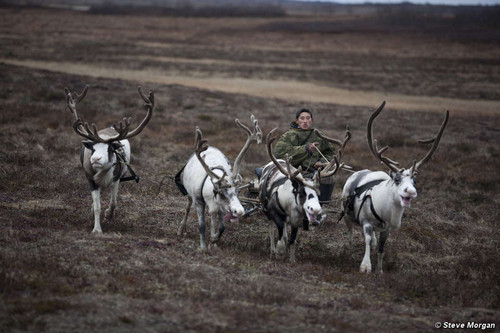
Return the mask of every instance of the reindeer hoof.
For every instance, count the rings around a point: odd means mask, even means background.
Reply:
[[[365,273],[370,274],[371,272],[371,267],[363,267],[363,265],[360,269],[360,273]]]
[[[107,210],[106,208],[105,214],[105,218],[108,219],[112,219],[114,215],[114,210],[112,210],[108,208]]]
[[[102,234],[102,229],[96,229],[94,228],[91,233],[94,234],[98,234],[96,235]]]

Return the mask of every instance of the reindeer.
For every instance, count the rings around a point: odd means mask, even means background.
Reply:
[[[216,245],[225,229],[224,221],[236,222],[244,214],[244,209],[237,196],[238,186],[241,180],[240,171],[241,162],[251,143],[255,141],[260,144],[263,137],[256,118],[252,115],[253,132],[236,118],[235,123],[246,132],[248,137],[242,149],[238,155],[231,171],[231,166],[226,156],[218,149],[212,146],[204,146],[207,142],[200,129],[196,126],[195,145],[195,152],[189,159],[182,172],[182,183],[188,196],[188,204],[186,208],[184,217],[178,230],[178,237],[185,233],[186,223],[191,206],[194,202],[197,211],[200,237],[200,249],[204,252],[207,248],[205,236],[205,220],[204,213],[206,205],[211,219],[210,229],[211,243]],[[215,233],[215,225],[218,221],[218,231]]]
[[[77,114],[76,107],[86,96],[88,89],[88,84],[80,94],[72,93],[65,87],[68,108],[75,118],[73,128],[76,133],[86,139],[82,141],[80,160],[91,188],[93,203],[91,209],[94,215],[94,226],[92,233],[102,233],[100,221],[101,206],[100,199],[100,192],[102,188],[110,187],[111,196],[109,208],[105,212],[105,218],[112,219],[116,207],[117,197],[120,181],[132,178],[138,183],[139,179],[129,165],[131,153],[130,146],[128,139],[137,135],[146,127],[152,116],[154,108],[154,95],[151,90],[147,98],[139,85],[138,89],[139,94],[146,103],[147,115],[137,127],[130,132],[131,118],[125,118],[117,125],[98,131],[94,122],[90,125],[79,118]],[[128,169],[133,176],[129,178],[123,178]]]
[[[269,226],[269,233],[271,249],[271,257],[275,254],[279,259],[284,259],[287,251],[287,240],[290,250],[290,262],[295,263],[295,248],[298,229],[303,223],[304,218],[313,223],[317,221],[323,211],[318,198],[320,181],[322,177],[331,177],[344,166],[339,162],[347,142],[351,136],[348,128],[343,142],[325,136],[317,132],[323,139],[341,145],[331,162],[325,164],[322,170],[315,173],[312,179],[303,178],[301,166],[297,169],[291,165],[286,155],[286,161],[281,159],[277,160],[272,151],[271,144],[277,139],[273,134],[277,128],[273,128],[266,137],[267,151],[271,161],[264,168],[259,182],[260,198],[264,212],[269,220],[273,220],[278,232],[278,240],[275,246],[274,228],[271,222]],[[288,242],[287,223],[291,226],[290,240]]]
[[[410,169],[399,168],[399,163],[382,155],[387,150],[388,146],[378,149],[377,141],[373,139],[372,125],[374,120],[380,113],[385,105],[385,101],[373,113],[369,119],[367,127],[367,140],[370,151],[379,161],[389,167],[390,173],[379,171],[362,170],[354,173],[347,180],[343,189],[342,198],[342,211],[341,220],[343,216],[349,231],[349,243],[352,250],[352,234],[354,225],[361,227],[365,238],[365,253],[360,266],[360,272],[370,273],[372,269],[370,258],[370,245],[374,250],[377,245],[376,232],[380,232],[379,239],[377,261],[377,273],[383,273],[382,267],[385,243],[391,231],[396,230],[401,226],[401,221],[405,208],[412,206],[410,202],[418,196],[414,181],[416,175],[420,167],[426,163],[435,153],[449,118],[449,111],[446,111],[444,120],[436,137],[428,140],[419,140],[420,143],[428,144],[433,143],[432,147],[420,161],[414,161]]]

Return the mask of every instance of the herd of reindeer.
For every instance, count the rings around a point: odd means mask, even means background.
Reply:
[[[449,118],[448,110],[436,137],[418,142],[433,145],[420,161],[415,160],[409,169],[400,167],[399,163],[383,155],[388,147],[379,148],[373,137],[372,125],[374,120],[386,106],[384,101],[370,116],[367,127],[367,140],[370,151],[378,160],[389,168],[390,172],[363,170],[355,172],[346,180],[341,197],[341,217],[346,223],[349,233],[349,244],[352,249],[353,226],[362,228],[365,242],[365,253],[360,266],[360,272],[371,273],[370,250],[378,247],[376,273],[382,273],[384,246],[390,232],[399,228],[404,211],[417,196],[414,180],[419,168],[431,159],[437,148]],[[318,224],[323,208],[318,198],[321,178],[334,176],[339,170],[350,168],[342,163],[344,149],[351,136],[347,127],[344,140],[337,140],[316,132],[323,139],[333,143],[338,148],[333,159],[311,178],[304,177],[301,168],[294,168],[287,159],[276,159],[273,153],[272,144],[276,139],[275,128],[266,135],[267,152],[271,162],[264,166],[262,174],[255,182],[259,195],[258,199],[265,214],[273,222],[268,226],[271,246],[271,255],[283,259],[289,254],[289,260],[294,263],[297,232],[304,219]],[[219,241],[225,229],[224,221],[236,222],[246,213],[238,195],[240,189],[244,188],[240,171],[241,163],[246,152],[253,142],[262,143],[263,135],[256,118],[252,115],[250,128],[236,119],[237,126],[247,133],[247,140],[232,165],[222,151],[212,146],[208,146],[199,127],[195,131],[195,150],[179,174],[180,189],[189,199],[178,233],[179,237],[183,235],[191,206],[194,202],[198,218],[201,250],[207,250],[205,215],[206,207],[210,216],[210,241],[213,245]],[[138,86],[139,93],[145,103],[147,115],[135,129],[130,130],[131,118],[125,118],[116,125],[99,131],[94,123],[83,122],[77,114],[76,106],[85,98],[88,90],[88,85],[80,94],[71,92],[65,87],[67,104],[75,119],[73,126],[74,131],[83,137],[80,160],[91,188],[93,203],[94,227],[91,233],[102,233],[100,221],[101,213],[100,190],[110,187],[110,203],[105,212],[105,219],[111,219],[116,208],[119,183],[126,179],[138,179],[129,164],[131,155],[129,139],[137,135],[146,127],[152,116],[155,107],[154,94],[151,90],[147,96]],[[128,170],[132,177],[124,178]],[[277,242],[275,235],[276,228],[278,232]],[[375,232],[379,232],[378,243]]]

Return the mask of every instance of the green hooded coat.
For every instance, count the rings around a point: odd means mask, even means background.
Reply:
[[[292,122],[288,131],[281,135],[276,144],[274,151],[275,158],[285,159],[287,153],[290,159],[292,165],[297,168],[301,165],[304,173],[314,172],[314,164],[318,161],[324,163],[326,162],[317,151],[311,152],[306,148],[310,143],[317,142],[320,143],[316,146],[330,162],[335,154],[335,148],[333,144],[317,136],[313,128],[306,130],[299,129],[297,122]]]

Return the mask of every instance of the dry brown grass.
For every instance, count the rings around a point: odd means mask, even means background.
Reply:
[[[235,117],[247,122],[253,112],[266,132],[276,125],[283,131],[296,109],[306,106],[314,110],[319,127],[331,136],[341,136],[348,122],[354,136],[346,151],[346,162],[356,168],[381,169],[365,146],[365,127],[370,108],[320,103],[305,103],[184,87],[79,76],[0,64],[0,324],[0,331],[200,331],[315,332],[380,330],[430,331],[436,321],[499,322],[500,271],[498,222],[499,218],[499,114],[453,113],[436,156],[420,173],[417,182],[419,196],[403,218],[403,226],[387,240],[384,276],[357,274],[363,248],[359,233],[354,234],[356,245],[352,253],[346,248],[347,233],[343,223],[335,224],[333,213],[322,228],[300,232],[296,265],[270,260],[266,218],[260,213],[228,227],[218,247],[202,255],[198,250],[198,231],[192,214],[186,238],[178,239],[175,233],[186,203],[168,177],[158,193],[161,178],[174,175],[191,154],[195,126],[201,126],[207,139],[234,159],[245,138],[233,123]],[[373,42],[371,33],[350,33],[349,51],[341,49],[344,34],[267,32],[260,26],[288,19],[234,19],[230,20],[97,16],[39,10],[15,11],[1,9],[1,58],[68,60],[127,68],[135,65],[133,61],[114,63],[114,56],[143,54],[269,63],[273,61],[305,66],[303,70],[260,69],[243,74],[238,68],[223,69],[224,75],[324,81],[342,87],[379,87],[379,75],[392,84],[381,90],[460,98],[476,98],[485,90],[484,99],[498,100],[498,80],[492,80],[500,65],[497,60],[482,61],[499,50],[497,42],[480,56],[486,45],[443,40],[441,48],[453,50],[440,58],[397,53],[404,48],[419,54],[431,53],[422,46],[435,40],[431,36],[389,35],[380,40],[382,55],[366,54],[364,48]],[[91,86],[88,97],[79,107],[81,116],[103,128],[129,114],[140,120],[143,114],[136,84],[155,91],[158,106],[153,121],[141,135],[131,140],[134,168],[141,177],[140,184],[124,183],[120,190],[118,217],[103,224],[103,236],[91,235],[90,193],[78,160],[80,140],[70,127],[72,118],[65,105],[64,86],[80,91],[86,83]],[[391,109],[391,100],[375,125],[375,136],[392,147],[389,154],[406,165],[426,152],[415,140],[432,136],[442,120],[443,112],[413,112]],[[252,147],[245,161],[243,175],[250,180],[253,168],[268,162],[263,148]],[[331,76],[313,70],[318,62],[334,62],[346,76]],[[207,75],[218,75],[221,68],[201,63],[196,70]],[[136,46],[145,41],[173,44],[169,49]],[[334,196],[337,200],[348,173],[339,174]],[[462,49],[480,55],[463,60]],[[465,83],[457,79],[464,71],[472,78]],[[140,65],[153,70],[161,64],[145,62]],[[308,44],[323,48],[313,53]],[[404,77],[394,76],[394,71],[404,72]],[[395,70],[381,70],[391,63]],[[20,24],[30,18],[31,26]],[[435,89],[452,85],[454,89]]]

